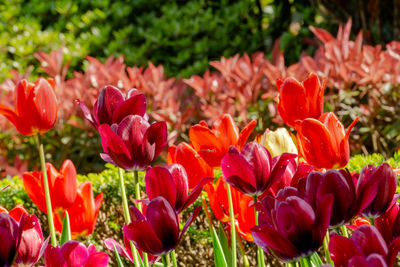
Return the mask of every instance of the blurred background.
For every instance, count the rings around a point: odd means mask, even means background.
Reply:
[[[276,79],[293,76],[302,81],[311,71],[327,79],[325,111],[335,111],[346,127],[357,115],[362,117],[351,135],[352,154],[380,153],[389,158],[399,149],[400,137],[400,44],[394,40],[400,40],[400,0],[344,0],[324,1],[304,0],[172,1],[140,0],[130,1],[116,0],[48,1],[34,0],[28,1],[6,0],[0,2],[0,103],[13,106],[13,88],[19,79],[26,78],[33,82],[38,76],[53,77],[56,81],[56,90],[60,106],[57,127],[44,136],[48,160],[58,168],[65,158],[72,158],[80,174],[101,170],[104,164],[98,155],[101,151],[99,136],[85,121],[74,100],[79,98],[91,108],[101,88],[108,83],[125,90],[135,87],[146,93],[151,120],[167,120],[169,129],[169,145],[186,140],[189,127],[203,118],[209,123],[219,114],[226,112],[233,114],[241,127],[251,119],[258,119],[257,133],[261,133],[267,128],[274,129],[283,125],[276,111]],[[37,166],[37,160],[29,150],[35,151],[33,140],[18,135],[7,121],[0,118],[0,176],[12,176]]]

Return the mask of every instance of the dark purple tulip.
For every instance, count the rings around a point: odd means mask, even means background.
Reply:
[[[74,240],[72,240],[65,243],[60,247],[55,247],[48,245],[44,253],[44,261],[46,267],[104,267],[108,266],[108,262],[109,258],[107,254],[103,252],[97,252],[95,246],[90,244],[88,248],[83,244]]]
[[[361,210],[361,214],[366,217],[377,217],[384,213],[387,209],[391,207],[397,199],[399,195],[395,195],[396,187],[396,176],[390,166],[386,163],[383,163],[377,167],[372,166],[374,165],[368,165],[363,168],[359,176],[356,189],[357,195],[357,199],[359,202],[359,206],[365,207]]]
[[[328,195],[320,200],[316,209],[296,195],[298,194],[296,188],[288,187],[279,192],[276,199],[269,197],[264,198],[262,201],[256,204],[256,208],[260,213],[259,225],[252,228],[252,233],[255,243],[265,251],[271,253],[281,260],[287,262],[298,258],[307,256],[316,251],[322,245],[324,237],[329,225],[333,197]]]
[[[18,255],[16,259],[16,263],[25,266],[32,266],[37,263],[37,262],[42,255],[41,254],[42,245],[44,244],[44,240],[40,224],[38,218],[34,215],[24,215],[21,219],[19,223],[22,233],[20,242],[18,248]]]
[[[102,124],[106,124],[111,125],[115,123],[118,124],[128,115],[133,115],[144,116],[146,111],[146,100],[144,94],[139,92],[137,89],[130,89],[125,99],[122,92],[114,86],[109,85],[102,88],[99,96],[94,105],[93,114],[90,111],[85,104],[77,100],[78,103],[85,116],[88,120],[97,129]]]
[[[385,240],[388,244],[398,237],[400,237],[400,203],[395,203],[392,207],[383,214],[377,218],[375,220],[375,225],[376,227],[382,235]]]
[[[187,173],[182,165],[178,164],[172,164],[167,167],[154,167],[148,169],[145,176],[146,191],[149,201],[159,196],[163,196],[178,213],[190,206],[199,196],[205,184],[206,184],[214,179],[210,177],[203,178],[194,188],[189,195],[188,178]]]
[[[366,225],[362,225],[355,230],[352,236],[348,238],[335,234],[331,235],[329,246],[330,254],[335,266],[393,266],[394,263],[399,250],[398,241],[392,243],[388,246],[380,233],[374,226]]]
[[[261,195],[273,185],[281,180],[283,175],[290,160],[298,156],[294,154],[285,153],[279,156],[272,158],[268,150],[261,145],[255,142],[251,142],[246,144],[241,153],[233,146],[230,147],[228,154],[224,156],[221,162],[221,167],[225,180],[236,189],[247,195]]]
[[[150,201],[147,207],[145,216],[134,206],[130,207],[131,216],[132,222],[123,228],[125,236],[139,249],[152,255],[161,256],[170,252],[177,246],[187,229],[194,220],[200,211],[202,207],[197,207],[186,223],[181,233],[179,233],[179,222],[178,215],[175,210],[171,205],[164,197],[160,196]]]
[[[145,119],[137,115],[129,115],[123,119],[120,123],[111,125],[105,124],[100,125],[98,128],[101,138],[102,144],[105,154],[101,154],[101,157],[106,161],[126,170],[144,169],[153,161],[157,158],[165,146],[167,141],[167,127],[165,122],[157,122],[150,125]]]
[[[359,210],[356,201],[356,189],[351,175],[348,171],[342,170],[341,171],[335,170],[330,170],[324,173],[318,172],[311,172],[305,181],[306,184],[305,189],[305,199],[315,208],[321,198],[325,197],[327,195],[332,195],[333,199],[332,210],[330,222],[330,226],[335,227],[339,226],[349,221],[358,214]]]
[[[8,267],[12,265],[17,254],[18,248],[19,243],[21,239],[21,229],[16,221],[10,216],[6,213],[0,213],[0,266]]]

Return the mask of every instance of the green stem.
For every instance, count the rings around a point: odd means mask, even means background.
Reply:
[[[162,260],[164,267],[169,267],[168,259],[167,258],[167,254],[166,254],[162,256]]]
[[[288,262],[290,263],[286,263],[286,267],[296,267],[296,262]]]
[[[227,188],[227,192],[229,204],[229,210],[231,229],[231,239],[232,259],[232,266],[235,267],[237,266],[236,253],[236,237],[235,222],[233,206],[231,188],[230,190],[230,186],[227,182],[226,184]]]
[[[333,262],[330,256],[329,247],[330,236],[329,233],[329,228],[328,231],[327,231],[323,241],[323,246],[325,255],[325,259],[329,265],[330,264],[333,265]]]
[[[45,160],[43,144],[41,144],[40,138],[40,134],[38,133],[35,137],[35,139],[39,153],[42,172],[43,178],[43,182],[45,193],[46,204],[48,221],[51,239],[51,245],[53,246],[57,246],[56,234],[54,224],[53,218],[53,214],[51,200],[48,181],[47,172],[45,164]]]
[[[300,263],[301,267],[311,267],[313,266],[311,262],[310,256],[306,256],[308,257],[305,257],[301,259],[300,258]]]
[[[261,267],[265,267],[265,263],[263,250],[259,247],[257,245],[257,258],[258,266]],[[254,195],[253,198],[254,205],[255,219],[255,225],[258,225],[258,212],[255,207],[255,205],[257,202],[257,196]]]
[[[127,225],[131,222],[130,217],[129,210],[126,193],[124,179],[123,174],[123,170],[120,168],[118,168],[118,173],[120,185],[122,201],[124,213],[125,221]],[[136,267],[140,267],[139,257],[138,252],[135,247],[132,241],[130,241],[130,245],[134,262]]]
[[[370,225],[374,226],[375,222],[374,224],[374,218],[370,217],[369,219],[368,217],[370,224]]]
[[[250,266],[249,263],[248,259],[246,255],[245,249],[242,241],[239,235],[237,233],[237,239],[239,244],[239,248],[243,258],[243,261],[244,267],[248,267]]]
[[[342,225],[341,228],[343,236],[347,238],[349,237],[346,226],[344,225]]]
[[[176,254],[174,249],[171,253],[171,256],[173,267],[177,267]]]

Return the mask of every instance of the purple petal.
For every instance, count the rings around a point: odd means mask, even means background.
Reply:
[[[211,177],[205,177],[195,186],[178,212],[182,211],[189,207],[199,196],[201,193],[204,186],[208,183],[213,181],[215,179]]]
[[[221,167],[223,175],[226,181],[232,186],[236,189],[242,192],[242,193],[251,195],[256,193],[256,179],[253,172],[253,168],[251,166],[242,155],[234,153],[234,154],[229,153],[223,157],[221,161]]]
[[[295,159],[298,155],[288,153],[284,153],[281,155],[273,158],[273,162],[269,179],[269,186],[274,184],[278,182],[282,179],[282,177],[285,172],[287,167],[291,160]]]
[[[27,215],[22,218],[20,222],[20,227],[22,227],[22,232],[21,241],[18,248],[18,254],[17,263],[22,263],[29,266],[33,265],[38,261],[43,242],[43,236],[38,218],[34,215]]]
[[[133,259],[129,254],[125,248],[121,246],[118,242],[111,238],[107,238],[104,242],[105,245],[109,250],[114,251],[114,245],[117,250],[118,254],[119,254],[125,257],[131,261],[133,264]]]
[[[107,267],[108,265],[109,257],[106,253],[102,252],[96,252],[98,253],[91,254],[88,258],[84,266],[85,267]]]
[[[98,98],[97,103],[97,117],[99,124],[107,124],[111,125],[113,122],[112,120],[114,111],[119,104],[124,101],[124,97],[121,91],[115,87],[113,86],[105,86],[101,91]]]
[[[196,208],[195,208],[192,214],[186,222],[180,234],[178,242],[179,243],[185,233],[190,225],[191,225],[198,215],[201,210],[201,206],[200,206]]]
[[[385,241],[382,236],[379,232],[374,226],[366,225],[362,225],[356,229],[351,238],[356,244],[358,244],[364,253],[364,255],[369,255],[373,253],[384,255],[388,255],[388,248]]]
[[[164,167],[154,167],[152,168],[148,168],[145,177],[146,192],[148,197],[150,201],[160,196],[164,197],[171,205],[171,206],[175,207],[176,200],[177,196],[177,187],[175,183],[174,179],[168,169]]]
[[[143,117],[146,111],[146,99],[144,95],[145,94],[138,94],[120,103],[116,108],[113,114],[112,119],[113,123],[119,123],[124,118],[129,115],[137,115]]]
[[[385,261],[385,259],[381,256],[383,255],[374,254],[372,254],[365,258],[362,256],[356,256],[352,258],[351,259],[346,266],[351,267],[386,267],[388,266]]]
[[[136,206],[130,206],[129,210],[130,216],[132,221],[143,220],[145,220],[145,217]]]
[[[176,200],[175,205],[170,204],[176,208],[174,209],[178,212],[181,211],[184,204],[188,197],[188,190],[189,192],[188,183],[188,177],[185,169],[182,165],[178,164],[171,164],[167,166],[168,170],[173,178],[176,188]]]
[[[330,237],[329,248],[330,253],[333,261],[334,261],[336,267],[337,266],[347,266],[348,261],[353,257],[356,256],[361,256],[364,254],[363,253],[359,247],[350,239],[339,235],[334,235]]]
[[[68,267],[79,267],[84,266],[89,256],[88,249],[81,243],[77,241],[73,240],[67,242],[61,247],[60,251],[67,263]]]
[[[147,221],[144,220],[132,221],[129,225],[128,225],[123,228],[124,234],[127,238],[132,241],[137,248],[147,253],[154,255],[163,252],[163,245],[157,235]]]
[[[92,114],[86,105],[78,99],[76,99],[76,101],[84,114],[85,118],[96,128],[98,126]]]
[[[157,122],[150,125],[145,134],[143,140],[142,151],[143,155],[148,155],[150,162],[157,158],[158,156],[162,151],[166,145],[167,143],[167,126],[165,121],[161,121],[163,122]]]
[[[44,262],[46,267],[69,267],[61,252],[61,249],[57,247],[53,247],[53,246],[49,244],[46,248],[45,252],[44,253]]]
[[[319,199],[315,212],[315,226],[313,230],[313,237],[315,241],[322,244],[323,240],[325,236],[330,223],[331,213],[333,201],[333,196],[330,194]]]

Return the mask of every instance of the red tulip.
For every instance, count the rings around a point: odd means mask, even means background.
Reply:
[[[332,203],[332,196],[327,196],[320,200],[318,207],[314,209],[309,203],[299,197],[295,188],[287,187],[279,192],[277,198],[267,197],[256,204],[256,208],[260,212],[259,225],[252,228],[254,241],[259,246],[266,252],[270,252],[282,261],[288,262],[300,257],[304,257],[309,255],[316,251],[322,245],[324,237],[329,225]]]
[[[187,229],[197,216],[201,209],[201,207],[196,208],[188,220],[180,233],[179,232],[179,220],[178,215],[172,206],[164,197],[160,196],[150,201],[150,202],[146,210],[146,217],[133,205],[130,209],[132,222],[123,228],[125,236],[139,249],[152,255],[160,256],[168,253],[176,248]]]
[[[157,122],[150,125],[147,121],[140,116],[134,115],[129,115],[122,120],[118,125],[116,124],[111,125],[105,124],[100,125],[98,128],[101,138],[102,144],[105,154],[101,154],[102,158],[106,161],[126,170],[144,169],[153,161],[156,159],[166,145],[167,137],[167,127],[165,122]]]
[[[229,114],[223,114],[215,120],[211,130],[205,121],[202,121],[198,124],[192,126],[189,132],[189,137],[194,148],[205,161],[212,167],[219,167],[221,163],[221,159],[227,154],[230,146],[234,145],[240,150],[243,148],[249,136],[256,125],[256,121],[254,120],[249,123],[239,134],[238,128]]]
[[[84,181],[79,187],[77,191],[77,195],[75,200],[71,207],[67,209],[69,216],[70,221],[71,233],[73,237],[90,235],[94,230],[96,223],[97,217],[101,204],[103,200],[103,193],[98,194],[94,199],[92,188],[92,185],[90,181]],[[63,217],[59,213],[55,213],[55,227],[58,232],[62,232],[62,221]]]
[[[340,267],[355,266],[393,266],[399,251],[399,247],[398,243],[400,239],[392,243],[388,246],[379,232],[374,226],[366,225],[362,225],[356,229],[350,239],[336,234],[331,235],[329,246],[330,255],[335,265]]]
[[[351,130],[358,120],[358,116],[348,128],[346,132],[344,131],[344,127],[333,112],[328,113],[324,113],[318,120],[313,118],[308,118],[299,123],[297,130],[298,130],[297,137],[300,153],[308,163],[319,169],[325,168],[328,169],[345,167],[350,157],[349,143],[348,141]]]
[[[4,213],[2,212],[9,214],[12,218],[18,222],[19,222],[23,214],[24,215],[28,215],[28,213],[25,208],[24,208],[22,204],[17,204],[14,208],[9,211],[0,205],[0,213]]]
[[[133,89],[129,90],[126,98],[118,88],[109,85],[102,88],[99,96],[94,105],[94,114],[92,114],[84,103],[77,100],[85,116],[92,125],[97,129],[102,124],[106,124],[111,125],[115,123],[118,124],[122,121],[122,119],[129,115],[133,115],[144,116],[146,111],[146,100],[144,94],[139,92],[137,89]]]
[[[366,217],[377,217],[384,213],[396,202],[398,195],[395,195],[397,182],[396,176],[390,166],[386,163],[383,163],[377,167],[370,165],[365,166],[360,173],[357,184],[357,197],[358,201],[366,203],[360,213]]]
[[[283,175],[290,160],[295,158],[298,156],[294,154],[285,153],[279,156],[272,158],[268,150],[261,145],[255,142],[251,142],[246,144],[241,153],[233,146],[229,150],[228,154],[224,156],[221,162],[221,167],[225,180],[236,189],[247,195],[261,195],[273,185],[277,183],[281,180]]]
[[[214,177],[213,168],[209,166],[205,160],[196,152],[192,146],[182,141],[178,146],[170,146],[168,150],[167,164],[178,163],[182,165],[185,168],[188,178],[189,189],[193,189],[204,177]]]
[[[190,206],[199,196],[205,184],[206,184],[214,179],[210,177],[203,178],[200,182],[189,194],[188,179],[186,172],[182,165],[177,164],[173,164],[166,167],[158,167],[148,168],[145,177],[146,192],[150,201],[156,197],[163,196],[175,209],[179,213]]]
[[[377,218],[375,220],[375,225],[376,227],[382,235],[386,242],[386,243],[390,243],[398,237],[400,237],[400,203],[396,202],[392,207],[383,214]]]
[[[58,172],[51,163],[46,163],[46,167],[49,184],[49,187],[52,204],[52,209],[57,212],[61,212],[69,208],[74,202],[76,197],[77,185],[76,170],[72,160],[65,160],[59,171]],[[47,213],[42,172],[34,171],[35,172],[25,173],[22,176],[25,190],[31,199],[38,207],[41,211]]]
[[[255,218],[254,209],[251,205],[253,201],[252,197],[246,195],[240,192],[234,188],[231,189],[232,194],[232,198],[235,221],[235,225],[238,232],[242,237],[248,241],[253,241],[251,234],[251,229],[255,224]],[[227,194],[226,184],[223,178],[221,177],[217,179],[216,184],[207,184],[204,188],[207,193],[211,209],[217,219],[224,223],[230,223],[229,212],[229,206]]]
[[[108,262],[109,258],[107,254],[103,252],[97,252],[94,245],[90,245],[87,247],[83,244],[77,241],[72,240],[65,243],[60,247],[55,247],[48,245],[44,253],[44,261],[46,267],[91,267],[95,266],[100,267],[104,267],[108,266]]]
[[[0,105],[0,114],[4,115],[17,129],[22,135],[29,136],[37,134],[44,134],[53,127],[56,121],[58,108],[57,101],[54,89],[54,81],[49,79],[39,78],[34,84],[24,80],[19,81],[14,90],[14,106],[15,110],[3,105]]]
[[[323,80],[322,85],[321,84],[318,77],[315,73],[311,73],[307,79],[300,83],[295,79],[290,77],[283,81],[279,79],[277,81],[277,86],[279,93],[278,111],[284,122],[289,126],[295,129],[301,121],[307,118],[312,118],[317,119],[322,115],[324,106],[323,99],[326,79]]]

